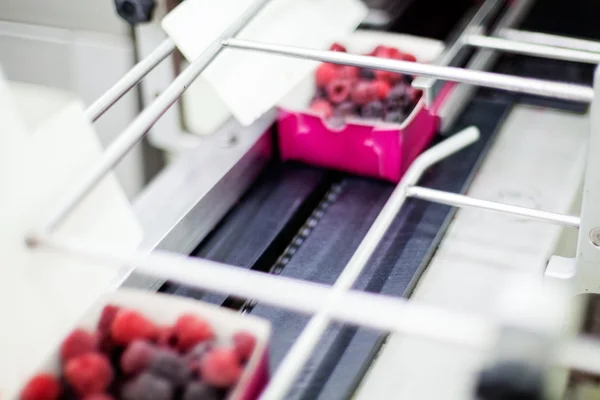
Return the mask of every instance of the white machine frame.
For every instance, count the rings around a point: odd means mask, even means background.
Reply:
[[[46,221],[25,239],[31,248],[44,248],[108,262],[130,265],[130,269],[208,290],[244,297],[313,316],[277,371],[262,398],[281,399],[316,346],[329,323],[334,320],[390,331],[406,333],[478,348],[491,348],[498,321],[431,308],[396,298],[353,291],[352,286],[406,199],[413,197],[457,207],[474,207],[579,229],[578,249],[571,273],[555,273],[551,261],[547,275],[574,280],[577,293],[600,293],[600,212],[595,207],[600,201],[600,160],[593,152],[600,147],[600,71],[596,73],[595,88],[440,65],[430,65],[239,40],[234,37],[270,0],[258,0],[148,106],[110,146]],[[363,67],[541,96],[590,103],[591,126],[581,216],[570,216],[503,204],[416,186],[420,177],[429,167],[477,140],[477,128],[469,128],[425,152],[414,163],[398,185],[344,270],[332,287],[270,275],[161,251],[120,254],[97,243],[81,243],[74,239],[54,237],[53,233],[71,212],[168,110],[215,57],[226,48],[257,51],[312,60]],[[506,29],[491,37],[473,33],[464,35],[459,45],[582,62],[600,63],[600,43],[544,35],[544,40],[550,39],[552,45],[540,44],[539,34]],[[174,43],[167,39],[86,110],[86,116],[94,122],[175,49]],[[600,374],[600,346],[589,339],[577,338],[567,343],[554,361],[564,366]],[[489,9],[499,1],[487,1],[482,8]]]

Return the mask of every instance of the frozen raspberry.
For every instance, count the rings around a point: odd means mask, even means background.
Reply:
[[[233,339],[233,345],[236,352],[241,361],[244,362],[248,361],[252,355],[253,352],[256,345],[256,338],[250,332],[241,331],[234,334]]]
[[[326,119],[330,118],[333,113],[333,108],[331,104],[327,100],[321,99],[317,99],[312,102],[309,109],[313,112],[321,117]]]
[[[369,103],[367,102],[373,101],[377,99],[377,94],[374,87],[371,82],[365,81],[361,81],[356,85],[352,91],[351,97],[354,102],[359,105],[363,105]]]
[[[360,69],[356,67],[352,66],[343,66],[339,67],[339,78],[342,79],[353,81],[358,79],[359,77]]]
[[[58,400],[61,393],[61,388],[58,379],[49,374],[39,374],[32,378],[23,389],[20,395],[20,400]]]
[[[315,73],[315,78],[317,87],[323,88],[327,86],[331,82],[339,77],[339,69],[337,65],[329,63],[322,63],[317,69]]]
[[[60,348],[60,356],[62,361],[66,362],[72,358],[87,353],[95,351],[98,347],[98,336],[81,329],[77,329],[70,333],[63,342]]]
[[[228,388],[236,384],[242,372],[241,364],[235,350],[226,348],[215,349],[204,356],[199,364],[201,379],[210,385],[220,388]]]
[[[417,62],[417,58],[413,55],[408,53],[402,53],[402,58],[400,58],[404,61],[413,62]]]
[[[179,350],[186,351],[190,349],[197,344],[207,340],[213,339],[215,335],[211,325],[206,320],[202,319],[195,315],[190,314],[186,314],[179,317],[176,322],[174,328],[175,333]]]
[[[206,384],[201,382],[192,382],[186,386],[183,396],[182,400],[218,400],[222,398],[221,393],[217,389]]]
[[[98,393],[102,393],[107,389],[114,377],[114,372],[107,357],[101,354],[95,353],[88,353],[72,359],[66,365],[64,369],[64,374],[67,381],[77,393],[84,396]]]
[[[101,333],[109,333],[114,319],[116,315],[120,309],[118,306],[108,304],[104,307],[101,313],[97,326],[97,330]]]
[[[377,80],[380,80],[385,81],[391,84],[397,83],[403,79],[404,75],[402,74],[386,71],[379,70],[375,71],[375,76]]]
[[[370,53],[369,53],[371,56],[388,58],[389,51],[389,47],[383,45],[379,45],[375,47],[375,49]]]
[[[126,345],[137,339],[153,339],[155,336],[158,328],[149,320],[137,311],[129,310],[120,310],[115,317],[111,329],[112,338],[118,343]]]
[[[357,109],[356,105],[352,102],[351,101],[347,101],[343,103],[342,103],[336,107],[334,111],[334,115],[340,117],[348,117],[352,116],[356,114]]]
[[[158,327],[157,334],[156,342],[159,347],[163,348],[172,349],[176,349],[178,344],[178,340],[175,332],[175,328],[171,326],[161,326],[163,327]]]
[[[385,113],[384,104],[380,101],[375,101],[367,103],[362,110],[362,114],[361,114],[363,118],[374,119],[379,119],[383,118]]]
[[[399,50],[396,48],[388,48],[387,55],[386,53],[386,58],[394,59],[399,60],[404,60],[404,53]]]
[[[330,51],[347,52],[347,49],[342,45],[338,43],[333,43],[330,48]]]
[[[170,383],[164,379],[154,376],[149,373],[143,373],[130,382],[126,383],[121,391],[121,398],[124,400],[172,400],[174,389]]]
[[[332,103],[337,104],[341,103],[345,101],[349,98],[352,88],[352,83],[348,80],[340,79],[336,79],[328,84],[326,88],[327,95],[329,99]]]
[[[83,400],[116,400],[111,395],[104,393],[100,393],[102,394],[94,394],[84,397]]]
[[[147,368],[150,364],[153,358],[157,353],[157,348],[146,341],[142,340],[136,340],[128,346],[122,355],[120,361],[121,371],[128,375],[136,374]]]
[[[375,92],[377,93],[377,97],[381,100],[386,99],[390,93],[391,89],[390,84],[385,81],[379,80],[377,80],[371,83],[374,87]]]
[[[176,353],[168,350],[160,350],[153,358],[149,366],[149,372],[166,380],[176,387],[183,386],[192,379],[192,371],[187,362],[183,357]]]

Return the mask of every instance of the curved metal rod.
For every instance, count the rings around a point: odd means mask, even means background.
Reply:
[[[86,118],[94,122],[99,118],[154,68],[174,51],[176,47],[174,43],[171,39],[166,39],[152,51],[152,53],[138,63],[131,69],[113,86],[84,111]]]
[[[429,167],[455,153],[478,140],[480,131],[474,127],[470,127],[426,151],[415,160],[393,192],[375,221],[360,244],[358,248],[334,284],[326,302],[323,303],[319,312],[313,316],[280,365],[260,399],[267,400],[282,399],[314,350],[332,318],[332,311],[340,306],[344,295],[352,286],[362,271],[407,198],[407,188],[414,185]]]
[[[590,103],[593,99],[594,92],[591,87],[579,85],[512,76],[502,74],[437,65],[433,65],[386,59],[370,56],[355,55],[340,52],[324,51],[301,48],[236,39],[227,39],[222,42],[223,46],[240,49],[256,51],[312,60],[374,69],[434,78],[492,88],[553,98]]]

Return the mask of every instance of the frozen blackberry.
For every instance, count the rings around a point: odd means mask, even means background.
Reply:
[[[399,123],[403,122],[405,118],[405,114],[402,111],[398,110],[394,110],[396,111],[391,111],[386,114],[384,118],[385,121],[388,122],[395,123]]]
[[[172,400],[174,391],[173,387],[167,380],[153,375],[149,373],[143,373],[133,380],[124,385],[120,395],[123,400]]]
[[[173,351],[163,350],[156,353],[151,362],[148,370],[155,376],[163,378],[176,387],[184,386],[192,377],[192,372],[185,359]]]
[[[201,358],[215,347],[215,343],[211,341],[207,341],[198,344],[191,349],[186,355],[185,358],[188,363],[190,362],[199,361]]]
[[[359,76],[361,79],[370,80],[374,80],[375,78],[375,73],[373,70],[364,68],[359,70]]]
[[[380,101],[372,101],[363,106],[362,111],[362,117],[370,119],[379,119],[383,118],[385,111],[384,104]]]
[[[392,102],[402,102],[407,98],[408,86],[404,83],[401,83],[394,85],[390,91],[388,96],[388,100]]]
[[[182,400],[221,400],[224,396],[224,392],[208,385],[204,383],[195,381],[197,382],[192,382],[187,385],[183,394]]]

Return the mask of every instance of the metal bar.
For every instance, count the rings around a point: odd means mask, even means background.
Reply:
[[[508,29],[501,29],[496,36],[506,39],[527,43],[545,45],[569,49],[589,52],[600,53],[600,42],[596,41],[574,38],[543,33],[533,32],[506,28]]]
[[[51,231],[56,228],[96,185],[128,152],[134,145],[144,137],[152,126],[183,93],[208,65],[222,50],[221,41],[226,38],[234,36],[271,0],[257,0],[214,42],[187,68],[183,71],[163,93],[135,119],[123,133],[108,147],[99,161],[93,165],[90,170],[72,192],[68,193],[58,209],[52,213],[43,227],[46,230]]]
[[[85,117],[94,122],[98,119],[124,95],[130,90],[157,65],[172,53],[176,47],[174,43],[171,39],[166,39],[157,47],[153,51],[153,52],[137,64],[113,86],[107,91],[90,106],[85,111]]]
[[[476,87],[464,84],[455,86],[438,111],[438,115],[441,120],[441,131],[443,135],[453,124],[468,103],[476,89]],[[495,35],[502,29],[511,28],[518,25],[534,4],[534,0],[517,0],[512,2],[510,7],[506,13],[501,19],[490,34]],[[465,68],[471,70],[487,70],[498,60],[499,52],[487,49],[479,49],[468,63]]]
[[[138,251],[124,252],[71,238],[58,238],[42,235],[28,237],[28,245],[36,250],[56,252],[103,264],[118,265],[135,265],[137,272],[222,294],[254,299],[262,303],[304,314],[316,314],[322,309],[332,289],[328,285],[250,270],[206,260],[158,250],[148,253]],[[356,291],[346,291],[341,296],[342,302],[331,309],[331,317],[338,321],[385,331],[391,331],[420,336],[457,345],[484,349],[490,346],[493,339],[494,323],[476,316],[443,310],[425,305],[420,305],[400,298]]]
[[[228,47],[287,56],[310,60],[375,69],[407,74],[433,77],[441,79],[492,88],[553,98],[584,102],[588,103],[592,101],[594,93],[593,89],[586,86],[511,76],[495,73],[451,67],[409,62],[329,51],[324,51],[235,39],[223,39],[223,45]]]
[[[524,217],[530,219],[556,224],[568,227],[578,228],[580,224],[580,217],[574,216],[566,215],[538,210],[495,202],[474,198],[467,196],[416,186],[407,188],[407,196],[456,207],[466,207],[482,209]]]
[[[488,18],[498,12],[502,5],[502,0],[487,0],[482,4],[474,15],[450,46],[446,48],[443,52],[433,64],[438,65],[444,65],[446,66],[462,62],[458,56],[464,47],[464,36],[481,27]],[[412,86],[424,91],[425,99],[427,105],[432,105],[434,98],[433,87],[438,79],[426,77],[418,77],[412,81]]]
[[[136,265],[139,271],[194,286],[201,289],[256,299],[264,303],[296,312],[311,314],[319,312],[333,289],[326,285],[243,269],[210,261],[157,250],[149,254],[138,251],[124,253],[111,248],[104,248],[68,238],[55,239],[44,235],[28,237],[28,246],[39,251],[49,251],[100,263],[115,265]],[[340,293],[339,301],[330,308],[331,317],[340,322],[369,327],[380,330],[416,336],[460,346],[487,351],[494,345],[500,322],[474,315],[434,307],[394,297],[351,290]],[[555,361],[561,366],[600,375],[600,343],[596,338],[578,337],[568,340],[554,355]]]
[[[600,148],[600,68],[597,68],[595,74],[595,86],[596,96],[590,108],[590,132],[587,150],[587,157],[583,187],[583,193],[581,213],[581,223],[578,241],[575,280],[576,287],[582,293],[600,293],[600,185],[600,158],[597,153]]]
[[[361,272],[404,203],[406,198],[406,188],[415,184],[427,168],[462,149],[476,141],[480,135],[477,128],[471,127],[426,151],[416,159],[394,191],[341,274],[335,282],[327,299],[322,303],[319,312],[313,316],[280,365],[261,397],[264,400],[276,400],[284,398],[290,386],[310,356],[330,322],[332,310],[339,306],[344,293],[350,289]]]
[[[600,63],[600,54],[586,51],[577,50],[554,47],[546,45],[526,43],[507,39],[482,35],[476,35],[467,35],[465,39],[465,44],[476,47],[502,51],[512,53],[534,56],[544,58],[562,60],[592,64],[596,64]]]

